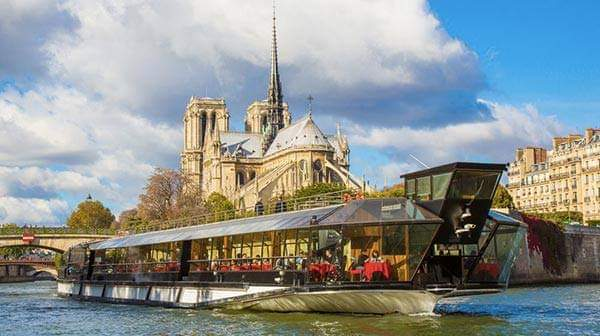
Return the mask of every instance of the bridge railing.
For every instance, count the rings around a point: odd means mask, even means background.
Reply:
[[[24,233],[41,234],[84,234],[107,235],[115,235],[117,230],[113,229],[101,229],[81,228],[59,227],[38,227],[34,226],[22,227],[15,227],[12,226],[8,227],[0,227],[0,235],[23,235]]]
[[[129,234],[152,231],[156,231],[191,226],[205,224],[221,221],[253,217],[263,215],[309,209],[333,205],[342,204],[352,198],[363,197],[362,194],[354,190],[343,190],[300,198],[280,199],[275,199],[259,206],[255,206],[210,213],[202,215],[181,218],[168,220],[157,220],[148,222],[140,221],[134,221],[130,222],[130,227],[127,229]]]

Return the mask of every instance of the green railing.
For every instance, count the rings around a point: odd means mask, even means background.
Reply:
[[[96,229],[80,228],[58,227],[38,227],[34,226],[20,227],[15,227],[12,226],[8,227],[0,227],[0,236],[13,235],[23,235],[24,233],[41,234],[73,234],[108,235],[115,235],[117,230],[111,229]]]
[[[130,228],[127,228],[129,234],[192,226],[228,220],[246,218],[269,214],[302,210],[341,204],[352,198],[361,197],[355,190],[344,190],[300,198],[294,198],[279,200],[273,200],[263,204],[262,211],[257,211],[255,206],[219,212],[210,213],[203,215],[167,220],[158,220],[147,222],[141,221],[130,221]]]

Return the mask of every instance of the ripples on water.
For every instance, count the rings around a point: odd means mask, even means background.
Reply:
[[[600,285],[565,286],[511,289],[502,294],[447,300],[439,304],[435,314],[420,316],[360,316],[327,314],[279,313],[266,313],[169,309],[153,307],[82,302],[60,298],[55,295],[55,282],[37,282],[39,283],[0,284],[0,336],[23,335],[246,335],[386,335],[565,335],[600,335]]]

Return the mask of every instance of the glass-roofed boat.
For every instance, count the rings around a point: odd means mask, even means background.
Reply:
[[[490,210],[492,199],[505,165],[459,162],[404,175],[406,198],[366,199],[360,195],[342,194],[338,202],[322,202],[278,204],[275,213],[265,214],[261,204],[254,216],[129,235],[77,246],[69,250],[67,266],[61,271],[58,287],[59,295],[87,300],[182,307],[248,309],[283,312],[302,311],[387,314],[431,312],[440,297],[496,293],[505,288],[524,233],[524,224],[509,216]]]

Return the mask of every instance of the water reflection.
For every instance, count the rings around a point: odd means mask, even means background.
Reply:
[[[384,316],[368,316],[292,313],[288,314],[217,310],[211,311],[171,309],[152,307],[93,303],[62,299],[55,295],[55,284],[51,282],[0,285],[0,323],[3,335],[227,335],[338,335],[496,335],[500,334],[529,335],[600,334],[600,285],[551,287],[520,289],[512,289],[503,294],[445,300],[436,309],[442,315],[409,316],[394,315]]]

